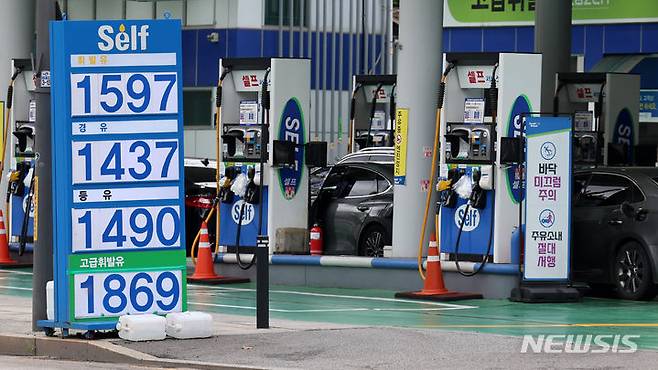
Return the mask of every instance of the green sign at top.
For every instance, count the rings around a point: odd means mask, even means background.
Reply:
[[[533,23],[536,0],[445,0],[444,26],[449,27],[493,25],[520,25]],[[573,23],[624,23],[658,21],[658,2],[654,0],[572,0],[573,10]]]

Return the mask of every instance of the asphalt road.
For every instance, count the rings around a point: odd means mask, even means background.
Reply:
[[[499,335],[424,329],[385,328],[353,328],[329,330],[315,330],[275,333],[264,333],[245,335],[222,335],[206,340],[199,340],[129,343],[123,343],[128,347],[160,357],[226,363],[274,368],[311,369],[435,369],[439,368],[460,369],[514,369],[549,368],[572,369],[597,368],[616,369],[628,368],[645,369],[654,368],[658,360],[658,352],[642,350],[631,354],[610,353],[606,354],[549,354],[521,353],[522,338]]]

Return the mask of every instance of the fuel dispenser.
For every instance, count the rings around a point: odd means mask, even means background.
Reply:
[[[221,230],[219,242],[221,246],[235,247],[238,254],[241,247],[257,247],[257,235],[269,235],[271,253],[308,253],[307,227],[308,217],[308,172],[303,166],[310,164],[309,155],[316,154],[316,146],[307,144],[310,101],[310,61],[305,59],[255,58],[251,59],[221,59],[219,75],[224,77],[221,92],[221,164],[222,171],[219,191]],[[323,160],[326,161],[326,146]]]
[[[639,130],[640,76],[636,75],[616,73],[558,73],[554,101],[553,113],[572,114],[574,118],[574,165],[579,166],[610,165],[631,165],[636,162],[635,151],[638,142]]]
[[[37,156],[34,151],[36,111],[36,103],[31,98],[31,93],[35,88],[33,78],[34,74],[31,59],[13,59],[12,64],[12,69],[18,72],[11,90],[13,96],[7,99],[13,99],[12,115],[8,115],[5,137],[9,151],[7,160],[3,167],[8,170],[6,200],[6,225],[9,236],[10,246],[21,254],[26,250],[32,250],[34,239],[34,208],[33,204],[35,184],[34,169]]]
[[[350,110],[350,121],[348,147],[350,153],[368,147],[386,147],[393,146],[395,111],[395,99],[396,75],[354,75],[353,80],[353,86]]]
[[[535,54],[490,53],[468,54],[446,54],[445,95],[439,133],[440,147],[440,169],[437,189],[440,194],[437,210],[437,228],[440,232],[440,248],[442,253],[448,253],[449,258],[456,261],[460,271],[459,261],[467,260],[480,262],[509,263],[511,256],[511,237],[517,222],[515,216],[519,202],[523,201],[523,173],[515,166],[507,165],[505,159],[511,151],[519,150],[517,146],[506,138],[521,136],[521,115],[533,111],[533,107],[539,107],[541,80],[541,55]]]

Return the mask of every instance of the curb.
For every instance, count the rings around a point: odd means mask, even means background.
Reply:
[[[76,339],[65,339],[44,337],[29,335],[16,335],[0,334],[0,355],[21,356],[40,356],[63,360],[114,363],[145,366],[172,368],[190,368],[208,370],[227,370],[231,369],[248,370],[263,369],[253,367],[174,359],[164,359],[117,345],[103,340],[91,341]]]
[[[286,265],[309,266],[362,268],[404,270],[417,270],[418,266],[417,258],[382,258],[347,256],[329,256],[293,255],[270,255],[269,260],[270,265]],[[519,276],[519,268],[518,264],[505,263],[488,263],[483,267],[482,272],[487,274]],[[233,253],[215,254],[214,262],[222,264],[233,264],[237,263],[237,256]],[[474,262],[460,262],[460,267],[467,272],[472,272],[479,268],[480,263]],[[448,272],[456,272],[457,269],[455,261],[441,261],[443,271]],[[253,254],[245,254],[241,257],[247,261],[252,258]],[[423,262],[424,267],[426,262]]]

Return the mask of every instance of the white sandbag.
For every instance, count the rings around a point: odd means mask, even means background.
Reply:
[[[213,333],[212,324],[212,316],[206,313],[195,311],[186,311],[188,312],[176,313],[170,313],[166,315],[166,334],[171,337],[179,339],[204,338],[211,337]]]
[[[166,327],[166,319],[165,317],[152,314],[146,314],[142,315],[122,315],[116,325],[118,332],[120,338],[131,341],[139,341],[162,340],[166,339],[165,325]]]
[[[46,297],[47,319],[50,320],[54,320],[54,281],[51,280],[46,283]]]

